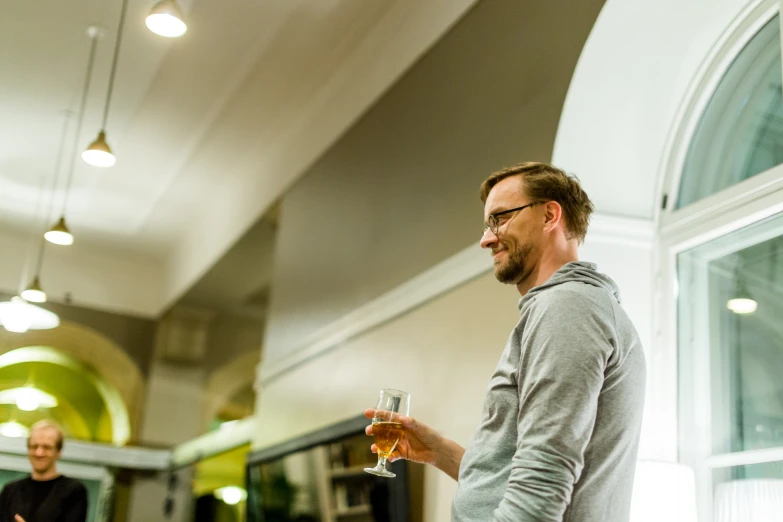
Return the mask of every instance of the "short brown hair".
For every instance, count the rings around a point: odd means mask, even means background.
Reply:
[[[53,421],[45,419],[37,422],[31,426],[30,431],[30,435],[37,429],[47,428],[56,430],[57,434],[56,448],[58,452],[62,450],[64,443],[64,432],[60,425]],[[27,443],[29,448],[30,441],[30,437],[28,437]]]
[[[495,172],[482,182],[480,189],[480,196],[482,203],[486,203],[487,198],[492,188],[503,179],[513,176],[521,176],[523,184],[523,190],[531,201],[555,201],[562,207],[566,233],[568,239],[578,239],[580,244],[584,241],[588,228],[590,216],[594,210],[594,206],[580,184],[577,178],[550,164],[537,162],[524,162]]]

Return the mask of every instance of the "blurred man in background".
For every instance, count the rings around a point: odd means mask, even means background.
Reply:
[[[57,470],[57,462],[61,456],[64,439],[63,431],[56,423],[44,420],[32,426],[28,440],[28,458],[32,466],[32,473],[28,477],[6,484],[0,495],[0,522],[85,522],[87,515],[87,492],[85,486],[79,481],[60,474]]]

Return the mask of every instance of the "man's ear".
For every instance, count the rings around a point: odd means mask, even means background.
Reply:
[[[555,229],[560,223],[562,219],[562,207],[557,201],[548,201],[543,204],[544,208],[544,231],[549,232]]]

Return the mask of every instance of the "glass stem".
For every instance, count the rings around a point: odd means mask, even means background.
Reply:
[[[379,455],[377,464],[376,469],[381,470],[386,470],[386,465],[387,457],[382,457],[384,456]]]

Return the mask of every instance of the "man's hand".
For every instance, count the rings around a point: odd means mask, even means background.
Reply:
[[[16,514],[15,517],[15,522],[25,522],[25,520],[18,514]]]
[[[400,458],[419,463],[429,464],[441,469],[457,481],[460,463],[464,452],[464,448],[440,435],[437,431],[411,417],[405,416],[399,416],[396,420],[402,424],[405,433],[388,459],[390,463]],[[367,409],[364,413],[365,417],[372,419],[375,414],[375,409]],[[370,436],[374,433],[370,424],[365,428],[365,433]],[[377,447],[374,443],[371,447],[372,452],[377,454]]]

